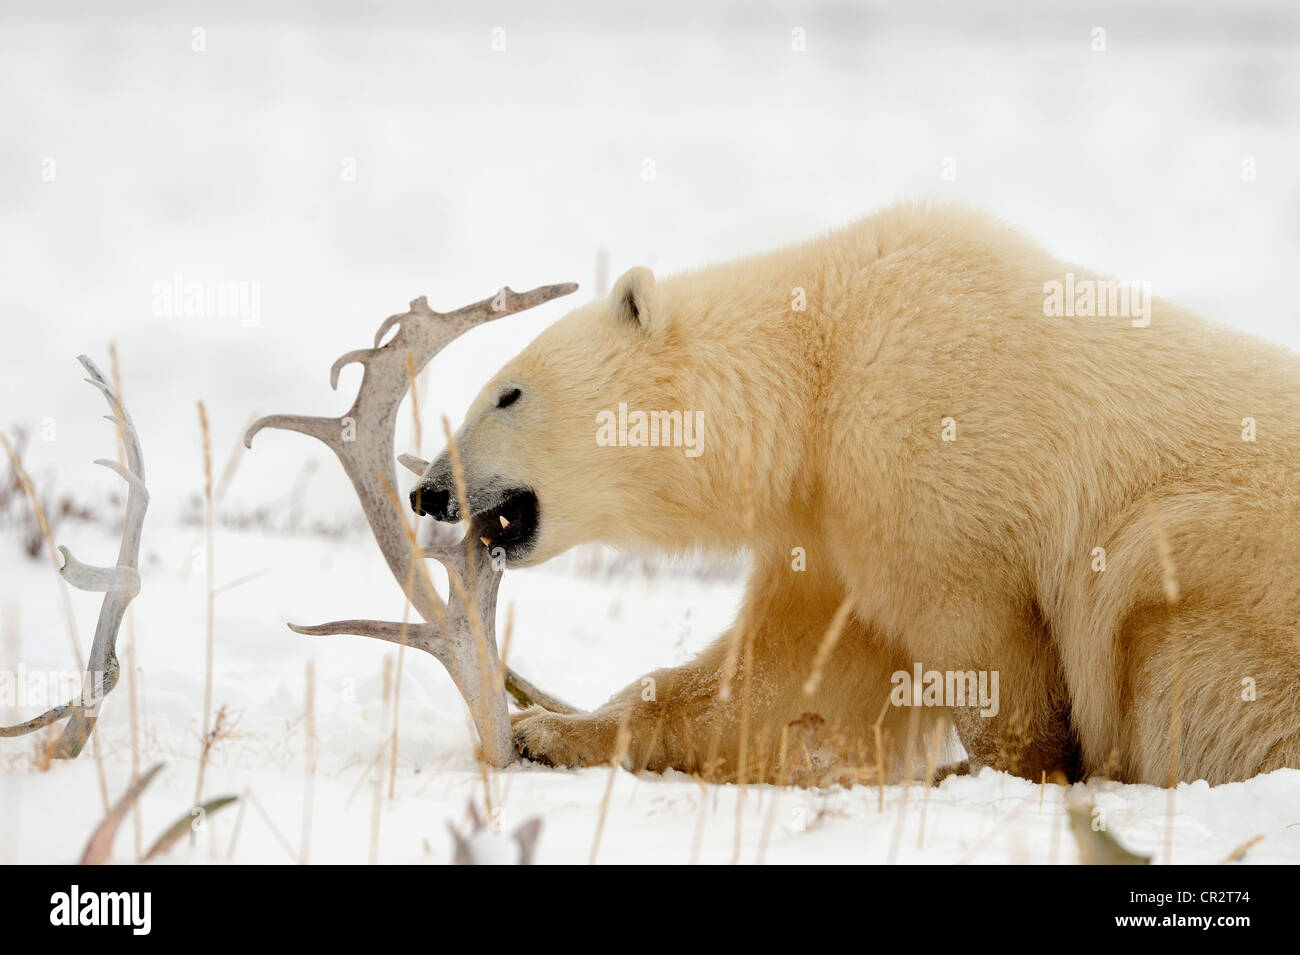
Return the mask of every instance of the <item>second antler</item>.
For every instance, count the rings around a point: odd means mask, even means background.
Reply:
[[[397,409],[415,375],[450,342],[477,325],[536,306],[578,289],[572,282],[516,293],[506,287],[491,297],[449,313],[433,312],[423,296],[412,301],[408,312],[386,318],[375,335],[374,347],[344,354],[331,367],[331,387],[336,388],[340,369],[353,361],[364,365],[362,383],[352,407],[339,418],[273,415],[257,420],[245,434],[246,447],[263,427],[295,431],[317,438],[335,453],[353,485],[374,536],[393,574],[424,622],[397,623],[369,620],[346,620],[309,627],[289,625],[295,632],[312,635],[348,633],[406,644],[429,653],[443,663],[472,712],[486,761],[500,767],[514,759],[505,689],[523,706],[535,704],[556,712],[574,712],[572,707],[545,693],[500,664],[495,636],[495,611],[501,574],[495,570],[485,549],[464,544],[421,551],[406,520],[396,484],[394,442]],[[436,558],[447,568],[450,587],[445,607],[419,558]],[[413,468],[419,461],[403,454],[403,464]],[[389,341],[380,344],[395,325],[398,330]]]
[[[83,681],[82,696],[25,722],[0,728],[0,738],[23,735],[65,719],[69,720],[48,754],[55,758],[74,758],[80,754],[94,729],[103,700],[116,685],[120,671],[115,645],[127,607],[142,587],[139,562],[143,525],[150,497],[145,482],[143,454],[136,429],[118,393],[97,366],[85,354],[77,357],[89,376],[86,380],[103,394],[112,414],[106,417],[116,425],[125,455],[125,464],[101,458],[94,462],[119,474],[129,485],[121,541],[116,565],[109,567],[87,565],[76,559],[67,547],[58,547],[65,560],[59,574],[76,589],[104,593]]]

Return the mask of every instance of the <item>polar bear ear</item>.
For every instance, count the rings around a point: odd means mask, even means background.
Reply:
[[[610,307],[614,317],[620,323],[629,323],[650,331],[660,318],[654,276],[649,267],[639,266],[628,270],[616,283],[610,295]]]

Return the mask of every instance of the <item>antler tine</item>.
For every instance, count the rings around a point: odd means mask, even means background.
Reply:
[[[404,319],[415,316],[427,319],[432,318],[451,324],[454,330],[453,338],[479,324],[535,307],[556,298],[570,294],[578,289],[577,283],[561,283],[535,288],[523,293],[517,293],[508,287],[503,287],[494,295],[447,313],[436,312],[429,307],[426,297],[421,296],[411,301],[409,311],[403,314],[389,316],[380,326],[375,335],[374,342],[375,349],[379,349],[386,334],[395,324],[400,325]]]
[[[18,724],[0,727],[0,738],[10,738],[29,734],[68,717],[78,708],[78,704],[70,702],[53,708],[38,716]]]
[[[332,446],[334,436],[343,434],[344,423],[338,418],[333,418],[287,415],[269,415],[258,419],[249,426],[244,435],[245,447],[251,449],[254,437],[265,428],[294,431],[314,437]]]
[[[83,694],[81,700],[74,700],[52,708],[39,716],[18,724],[0,727],[0,737],[15,737],[28,734],[67,718],[86,718],[86,712],[95,710],[106,696],[116,685],[119,675],[119,666],[115,656],[110,659],[110,668],[99,680],[91,681],[88,695]],[[76,756],[80,750],[70,753],[62,753],[63,739],[62,735],[50,754],[56,758],[70,758]],[[94,713],[88,717],[90,728],[94,725]],[[65,737],[72,725],[70,721],[64,732]]]
[[[409,471],[415,475],[420,476],[424,474],[428,467],[428,462],[414,455],[406,454],[398,455],[398,462]]]
[[[107,459],[95,459],[93,463],[113,471],[125,480],[131,487],[143,495],[148,501],[148,491],[142,479],[134,472],[121,465],[118,461]]]
[[[69,719],[51,754],[57,758],[73,758],[81,752],[96,723],[99,706],[118,681],[119,666],[114,647],[127,606],[140,590],[139,556],[143,524],[149,498],[145,480],[143,453],[134,424],[119,395],[94,363],[84,354],[77,358],[91,377],[86,380],[103,394],[113,414],[109,419],[117,425],[127,459],[126,467],[103,459],[96,462],[117,472],[128,484],[126,512],[116,567],[102,567],[83,564],[65,547],[59,547],[65,562],[59,573],[76,589],[104,593],[86,669],[82,697],[16,726],[0,728],[0,736],[23,735],[65,718]]]
[[[330,367],[331,387],[337,387],[339,373],[346,364],[360,363],[363,367],[361,384],[351,408],[339,419],[273,415],[253,423],[245,437],[246,446],[263,427],[293,430],[318,438],[335,453],[352,483],[374,537],[396,581],[409,592],[409,600],[427,624],[406,626],[407,643],[434,654],[446,667],[473,713],[485,756],[493,765],[505,765],[514,757],[504,696],[492,683],[500,678],[493,630],[499,577],[485,560],[474,571],[474,607],[467,607],[454,588],[446,608],[425,573],[412,573],[413,539],[396,501],[394,438],[397,410],[409,387],[409,368],[418,372],[451,341],[475,325],[529,308],[574,291],[576,284],[544,286],[521,294],[504,287],[494,296],[444,315],[432,310],[423,296],[412,301],[407,312],[384,319],[376,333],[374,348],[347,352]],[[309,634],[354,633],[400,643],[401,625],[353,620],[294,630]],[[420,460],[405,454],[402,464],[410,469]],[[461,565],[462,585],[470,581]],[[398,332],[383,341],[395,325]]]
[[[426,299],[422,296],[410,302],[410,310],[406,313],[392,314],[381,323],[374,336],[374,350],[379,349],[384,338],[392,327],[400,322],[409,315],[418,311],[425,313],[432,317],[437,315],[428,308]]]
[[[317,625],[306,625],[288,624],[289,629],[298,634],[312,636],[337,635],[344,634],[370,637],[392,643],[408,645],[440,657],[439,646],[442,642],[442,632],[434,625],[416,622],[399,623],[386,621],[355,619],[330,622]]]
[[[570,294],[578,289],[577,283],[563,283],[536,288],[519,294],[505,286],[495,295],[441,316],[445,319],[456,323],[459,334],[476,325],[538,306],[555,298]]]
[[[132,566],[102,567],[84,564],[75,558],[68,548],[60,546],[59,550],[65,559],[64,565],[59,572],[70,585],[84,591],[109,593],[121,590],[133,596],[139,593],[141,585],[140,573]]]
[[[580,709],[541,689],[511,669],[505,668],[505,688],[521,708],[536,706],[553,713],[566,714],[574,714],[582,712]]]
[[[145,479],[143,454],[135,427],[129,413],[109,381],[91,359],[84,354],[78,356],[78,360],[91,377],[87,380],[102,393],[115,417],[113,422],[119,426],[125,449],[128,469],[134,473],[142,484]]]

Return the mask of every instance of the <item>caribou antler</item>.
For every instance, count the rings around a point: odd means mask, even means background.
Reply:
[[[505,288],[491,297],[446,314],[432,311],[423,296],[413,301],[408,312],[386,318],[375,335],[373,348],[346,353],[331,366],[331,387],[337,389],[339,370],[353,361],[364,365],[360,389],[349,411],[337,418],[273,415],[254,422],[244,436],[247,447],[262,428],[293,430],[319,439],[335,453],[352,483],[373,534],[393,575],[425,622],[403,624],[366,620],[349,620],[308,627],[289,624],[295,632],[312,635],[355,634],[408,645],[431,653],[446,667],[472,713],[486,760],[499,767],[515,758],[503,686],[523,705],[537,704],[557,712],[574,712],[572,707],[544,693],[499,664],[495,635],[495,610],[500,578],[485,549],[462,544],[424,552],[418,548],[397,496],[394,457],[395,414],[411,380],[446,345],[474,326],[533,307],[576,290],[577,284],[544,286],[521,294]],[[446,566],[450,584],[449,603],[445,607],[418,558],[433,557]],[[422,461],[403,454],[402,465],[414,470]],[[398,331],[389,341],[380,344],[395,325]]]
[[[74,758],[81,752],[94,728],[102,700],[115,687],[120,669],[115,651],[116,639],[128,604],[140,590],[139,555],[143,523],[149,499],[145,483],[143,456],[138,436],[125,406],[104,375],[87,356],[77,357],[90,376],[87,381],[102,392],[113,414],[105,417],[117,425],[126,456],[126,464],[101,459],[94,462],[118,473],[128,484],[127,502],[120,548],[116,567],[100,567],[83,564],[65,547],[58,548],[65,560],[59,573],[76,589],[105,593],[84,677],[81,699],[58,706],[37,717],[14,726],[0,727],[0,736],[20,736],[68,717],[69,721],[50,753],[57,758]]]

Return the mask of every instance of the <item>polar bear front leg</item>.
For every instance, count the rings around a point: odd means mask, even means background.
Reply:
[[[621,760],[626,769],[660,772],[669,768],[723,779],[737,766],[742,720],[742,672],[733,677],[730,698],[722,699],[723,674],[731,638],[725,636],[688,664],[650,673],[616,693],[605,705],[589,713],[551,713],[535,706],[512,717],[516,749],[523,758],[560,768],[609,763],[620,753],[619,736],[624,733]],[[749,720],[755,739],[771,718],[771,707],[764,703],[752,706],[756,694],[750,694]],[[755,673],[768,669],[757,662],[757,640],[752,657]]]
[[[515,746],[522,757],[551,766],[584,766],[610,763],[620,751],[620,734],[624,735],[621,763],[630,770],[705,772],[710,752],[734,752],[737,716],[734,699],[729,703],[718,699],[728,638],[724,637],[688,665],[652,672],[619,692],[605,704],[591,713],[559,714],[533,707],[512,717]]]
[[[611,762],[619,751],[620,730],[626,733],[621,762],[628,769],[658,771],[674,769],[717,781],[753,780],[814,784],[877,765],[874,749],[877,721],[881,719],[887,744],[900,748],[907,738],[905,711],[888,706],[892,673],[906,666],[861,623],[853,619],[844,628],[810,695],[805,691],[817,654],[843,594],[822,589],[809,575],[793,573],[783,561],[755,571],[738,624],[687,665],[653,672],[628,686],[595,711],[582,714],[553,714],[534,707],[513,717],[514,745],[525,758],[554,766],[584,766]],[[943,714],[925,713],[923,731]],[[899,770],[891,753],[884,765]]]

